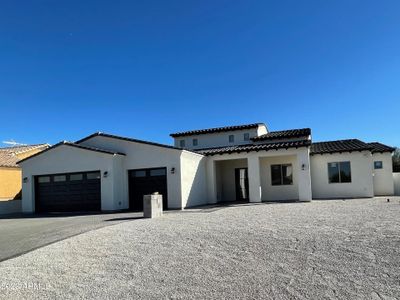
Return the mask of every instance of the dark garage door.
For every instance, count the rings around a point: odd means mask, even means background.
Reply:
[[[130,209],[136,211],[143,211],[143,196],[146,195],[151,194],[155,192],[159,192],[163,197],[163,208],[164,210],[168,209],[167,188],[167,181],[166,168],[155,168],[151,169],[147,169],[129,170],[129,193]]]
[[[101,211],[101,194],[100,171],[93,171],[89,172],[72,173],[60,174],[35,176],[35,188],[36,210],[38,212],[66,212],[89,211]]]

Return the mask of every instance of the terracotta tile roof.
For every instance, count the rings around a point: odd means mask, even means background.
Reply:
[[[12,167],[16,168],[19,167],[17,163],[19,160],[18,155],[21,154],[37,149],[41,149],[43,150],[49,147],[49,145],[47,144],[38,144],[34,145],[19,146],[0,148],[0,167]]]
[[[371,152],[374,153],[393,152],[395,151],[395,148],[382,144],[378,142],[370,142],[372,143],[367,143],[368,145],[372,147],[372,148]]]
[[[309,128],[303,128],[301,129],[295,129],[279,131],[272,131],[266,134],[257,137],[253,137],[252,140],[255,141],[271,140],[280,139],[291,138],[306,137],[310,135],[311,135],[311,129]]]
[[[195,130],[182,132],[174,133],[170,134],[171,137],[177,137],[194,135],[207,134],[211,133],[224,132],[231,131],[248,129],[257,128],[261,125],[266,125],[263,123],[253,123],[255,124],[250,124],[231,126],[221,127],[205,129]]]
[[[98,148],[96,147],[85,146],[71,142],[66,141],[62,141],[46,149],[45,150],[23,159],[17,162],[20,163],[42,154],[48,151],[63,145],[69,146],[81,149],[86,150],[97,152],[114,155],[125,155],[124,153],[116,152]]]
[[[203,149],[197,150],[195,151],[207,156],[221,154],[226,154],[257,151],[264,151],[284,149],[294,148],[307,147],[311,145],[311,140],[305,140],[296,141],[278,142],[274,143],[262,144],[253,144],[241,145],[213,148]]]
[[[357,139],[350,139],[346,140],[342,140],[322,142],[312,143],[310,153],[311,155],[316,154],[337,153],[359,151],[372,150],[372,147],[368,144],[361,141]]]

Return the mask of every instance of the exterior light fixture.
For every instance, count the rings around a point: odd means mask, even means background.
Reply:
[[[301,166],[301,169],[304,171],[306,168],[306,164],[303,163]]]
[[[171,174],[175,174],[175,167],[172,167],[171,170]]]
[[[24,177],[23,179],[23,183],[27,183],[28,181],[28,177]]]
[[[108,171],[104,171],[103,176],[104,178],[108,177]]]

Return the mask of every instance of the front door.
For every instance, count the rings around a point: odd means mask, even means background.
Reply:
[[[235,178],[236,196],[236,200],[239,201],[248,201],[249,199],[248,188],[249,190],[248,173],[248,169],[246,168],[238,168],[236,169],[235,170]]]

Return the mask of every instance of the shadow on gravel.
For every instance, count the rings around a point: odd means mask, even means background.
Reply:
[[[372,200],[376,198],[367,197],[363,197],[361,198],[315,198],[311,200],[314,201],[323,201],[321,202],[328,201],[344,201],[361,200]]]
[[[119,214],[129,213],[129,211],[120,211],[116,212],[66,212],[44,213],[24,213],[10,214],[0,215],[0,219],[28,219],[49,218],[64,218],[82,216],[95,216],[111,214]]]
[[[273,205],[286,204],[290,204],[309,203],[307,202],[301,202],[297,200],[286,200],[284,201],[265,201],[257,203],[253,203],[241,201],[236,201],[222,202],[215,204],[192,207],[180,212],[187,213],[210,213],[228,208],[242,207],[247,206],[266,205],[270,205],[275,204]]]

